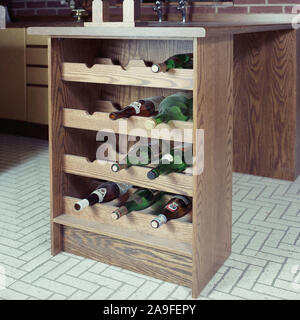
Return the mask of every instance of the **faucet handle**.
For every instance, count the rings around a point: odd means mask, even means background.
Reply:
[[[178,5],[177,10],[183,10],[181,9],[185,7],[185,4],[186,0],[178,0]]]
[[[187,1],[185,0],[178,0],[178,5],[176,9],[181,12],[182,16],[182,23],[185,23],[186,21],[186,6],[185,6]]]
[[[161,9],[161,2],[158,0],[156,1],[155,2],[155,7],[152,9],[156,12]]]
[[[155,3],[155,7],[152,9],[157,13],[159,21],[160,22],[162,22],[162,9],[161,2],[160,0],[156,0]]]

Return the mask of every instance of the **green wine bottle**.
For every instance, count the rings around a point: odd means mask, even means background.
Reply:
[[[125,215],[133,211],[137,211],[145,209],[149,207],[157,201],[163,196],[164,192],[157,191],[144,188],[139,188],[136,192],[131,195],[125,204],[125,205],[119,208],[112,212],[112,219],[116,220]]]
[[[172,69],[177,68],[192,69],[193,67],[193,55],[192,53],[188,53],[186,54],[178,54],[171,57],[162,63],[158,64],[153,64],[151,68],[152,72],[156,73],[161,72],[166,72]]]
[[[131,167],[133,165],[141,166],[158,161],[160,154],[160,150],[159,143],[148,143],[150,144],[135,145],[133,149],[129,151],[126,157],[126,158],[119,162],[114,162],[116,163],[112,164],[111,169],[113,172],[117,172],[123,169],[127,169]]]
[[[163,122],[166,123],[171,120],[175,120],[186,121],[192,118],[193,110],[193,92],[178,92],[174,94],[165,98],[160,104],[158,110],[158,115],[152,118],[145,121],[145,127],[149,130],[153,129],[157,125]]]
[[[185,169],[191,165],[186,162],[185,157],[186,156],[184,156],[187,150],[187,149],[183,147],[177,148],[179,147],[176,147],[162,157],[160,162],[162,162],[155,168],[154,168],[147,173],[147,177],[152,180],[155,179],[161,175],[166,175],[173,172],[181,172],[185,170]],[[167,162],[169,163],[164,163]]]

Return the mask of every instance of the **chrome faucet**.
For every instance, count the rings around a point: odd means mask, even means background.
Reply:
[[[178,0],[178,3],[177,10],[181,12],[182,16],[182,23],[185,23],[186,21],[186,8],[185,6],[186,0]]]
[[[76,4],[75,0],[62,0],[60,1],[61,5],[68,5],[71,9],[75,9],[76,5]]]
[[[155,3],[155,7],[153,9],[157,14],[158,15],[158,19],[160,20],[158,20],[161,24],[162,20],[162,9],[161,2],[160,0],[156,0]]]

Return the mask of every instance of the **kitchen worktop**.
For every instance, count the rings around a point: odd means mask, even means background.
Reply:
[[[173,37],[178,39],[183,38],[204,37],[228,33],[235,34],[292,29],[292,23],[294,15],[290,14],[255,14],[251,15],[247,14],[238,15],[234,14],[219,14],[215,15],[204,15],[197,17],[198,21],[193,21],[183,24],[178,21],[165,21],[161,23],[144,21],[137,23],[137,28],[119,27],[83,27],[83,24],[77,24],[73,21],[72,24],[42,25],[31,25],[28,31],[29,34],[36,34],[65,37],[97,37],[101,38],[110,37],[144,37],[153,38],[151,37],[168,38]],[[65,28],[60,28],[62,26]]]
[[[119,38],[126,38],[130,37],[139,38],[159,38],[163,39],[176,38],[185,38],[204,37],[228,33],[237,34],[255,32],[286,30],[292,29],[291,23],[283,22],[274,23],[264,22],[245,23],[241,22],[231,23],[233,22],[192,22],[184,24],[185,25],[172,22],[167,22],[159,24],[150,22],[135,28],[129,27],[78,27],[70,26],[62,28],[58,26],[40,27],[31,27],[27,30],[29,34],[35,34],[55,36],[66,37],[79,37]]]
[[[180,23],[178,19],[176,21],[166,21],[159,23],[156,21],[144,21],[136,27],[145,28],[172,28],[175,32],[175,28],[180,28],[184,37],[187,32],[193,32],[192,29],[196,29],[202,28],[206,36],[217,34],[228,33],[238,34],[243,33],[291,29],[292,29],[292,22],[294,15],[290,14],[244,14],[240,15],[232,14],[208,14],[195,17],[192,22],[184,24]],[[119,31],[122,35],[124,32],[124,28],[113,28],[109,27],[105,28],[101,27],[101,32],[97,27],[87,28],[83,28],[83,22],[77,23],[71,15],[66,17],[35,17],[25,18],[20,21],[14,22],[7,24],[7,28],[30,28],[29,34],[41,34],[57,36],[72,36],[76,37],[85,36],[93,36],[106,33],[109,35],[109,29],[113,35]],[[144,29],[144,32],[149,32],[150,30]],[[126,31],[131,32],[127,27]],[[183,30],[189,27],[189,30]],[[173,20],[174,17],[169,17]],[[155,33],[159,32],[156,29]],[[196,33],[198,34],[199,30]]]

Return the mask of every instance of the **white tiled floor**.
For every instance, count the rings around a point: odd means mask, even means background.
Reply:
[[[148,277],[66,253],[62,253],[54,257],[50,256],[49,215],[48,145],[46,141],[6,135],[0,135],[0,299],[176,299],[191,299],[191,290],[187,288]],[[300,299],[300,176],[295,183],[241,174],[234,174],[233,197],[233,246],[231,256],[216,274],[203,291],[199,299]]]

